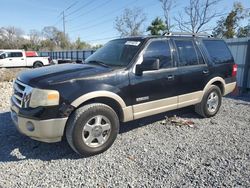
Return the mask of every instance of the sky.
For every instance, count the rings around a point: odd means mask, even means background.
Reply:
[[[163,12],[159,0],[0,0],[1,6],[0,16],[1,18],[0,27],[14,26],[23,30],[27,34],[33,29],[41,31],[44,26],[54,26],[63,31],[62,10],[65,14],[65,24],[66,32],[72,41],[76,40],[78,37],[87,42],[93,44],[102,44],[114,37],[120,36],[119,34],[114,28],[114,21],[117,16],[120,16],[125,8],[129,8],[140,7],[146,15],[147,19],[143,27],[145,30],[154,18],[159,17],[163,17]],[[220,12],[227,13],[232,9],[234,0],[221,0],[221,2],[217,5],[215,9]],[[176,6],[170,12],[171,17],[177,16],[179,12],[183,12],[183,7],[185,7],[190,0],[176,0]],[[250,0],[240,0],[244,7],[245,8],[250,8]],[[208,27],[213,28],[218,18],[209,23]]]

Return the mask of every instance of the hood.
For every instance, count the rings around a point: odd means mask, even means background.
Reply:
[[[25,71],[18,75],[17,79],[24,83],[33,87],[41,87],[41,88],[45,87],[49,85],[57,84],[57,83],[70,81],[86,77],[100,74],[108,72],[110,72],[112,69],[96,65],[84,64],[63,64],[59,65],[56,65],[45,67]]]

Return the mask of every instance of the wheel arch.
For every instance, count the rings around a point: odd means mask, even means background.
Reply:
[[[225,84],[226,86],[225,80],[221,77],[215,77],[211,79],[206,85],[203,90],[203,94],[204,93],[209,89],[211,85],[215,85],[219,87],[221,91],[222,96],[224,95],[225,91]]]
[[[111,107],[117,114],[119,118],[119,120],[123,122],[128,121],[133,119],[132,107],[127,107],[125,103],[122,98],[118,95],[112,92],[108,91],[95,91],[83,95],[78,98],[71,103],[72,106],[76,108],[78,108],[84,105],[92,103],[102,103],[107,105]]]

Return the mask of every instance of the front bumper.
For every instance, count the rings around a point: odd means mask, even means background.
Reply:
[[[15,125],[19,132],[35,140],[36,140],[49,143],[57,142],[61,141],[64,131],[65,126],[68,118],[62,118],[43,120],[36,120],[22,117],[17,114],[19,110],[16,106],[12,105],[11,108],[11,117]]]

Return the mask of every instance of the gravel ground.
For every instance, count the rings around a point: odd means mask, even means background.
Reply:
[[[99,155],[87,158],[81,158],[71,150],[65,141],[54,144],[41,143],[30,139],[18,133],[11,121],[7,102],[0,109],[0,161],[0,187],[88,187],[210,187],[250,187],[250,98],[244,97],[236,98],[224,98],[220,112],[215,117],[208,119],[202,119],[194,113],[192,108],[187,108],[128,123],[121,126],[120,134],[112,147],[104,153]],[[185,118],[194,122],[194,127],[183,126],[179,127],[168,123],[164,125],[161,123],[165,115],[171,116],[175,114],[180,117]],[[11,83],[0,83],[0,102],[9,100]],[[5,89],[1,89],[3,85]]]

